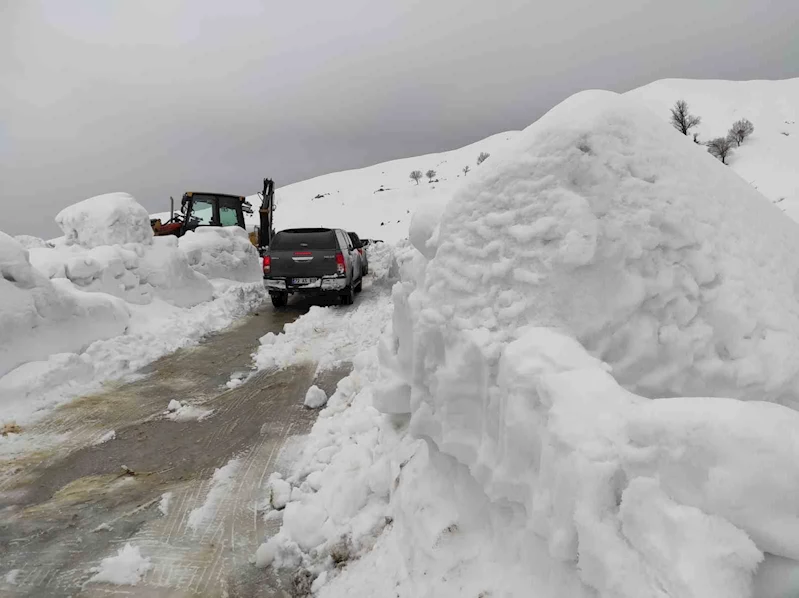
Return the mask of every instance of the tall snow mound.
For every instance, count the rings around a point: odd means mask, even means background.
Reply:
[[[189,264],[193,269],[209,278],[224,278],[244,282],[256,282],[262,279],[263,274],[258,252],[251,242],[245,230],[238,227],[201,227],[186,233],[179,241],[179,247],[186,254]]]
[[[16,241],[0,231],[0,340],[0,377],[24,362],[43,359],[51,354],[63,352],[78,352],[96,340],[109,338],[122,334],[128,325],[129,313],[123,302],[105,295],[93,295],[74,290],[67,281],[50,281],[30,265],[27,251]]]
[[[382,378],[373,401],[383,413],[410,414],[410,433],[425,440],[430,459],[417,454],[398,466],[392,511],[406,570],[413,576],[425,541],[416,534],[431,513],[413,506],[434,490],[403,479],[423,467],[433,480],[448,480],[429,503],[447,505],[441,528],[466,534],[481,522],[480,558],[465,557],[447,571],[499,554],[506,570],[542,562],[543,576],[560,571],[579,580],[586,592],[554,591],[542,595],[629,598],[669,596],[747,598],[765,552],[799,564],[799,506],[790,498],[799,493],[799,476],[792,465],[799,457],[799,413],[787,407],[755,399],[794,401],[797,375],[797,227],[739,177],[631,99],[605,92],[585,92],[569,99],[522,133],[516,145],[493,157],[490,166],[452,197],[437,227],[421,219],[410,237],[419,253],[399,265],[402,281],[393,287],[394,315],[379,347]],[[639,393],[654,397],[678,394],[698,395],[650,400]]]
[[[89,248],[105,245],[132,243],[148,244],[152,242],[153,234],[149,221],[149,213],[131,195],[121,192],[115,192],[92,197],[67,207],[57,214],[55,220],[65,234],[66,245],[77,244]]]
[[[426,290],[436,314],[456,328],[485,333],[488,344],[510,340],[519,327],[531,324],[568,329],[591,353],[612,365],[617,380],[646,397],[697,394],[786,401],[795,395],[799,366],[799,304],[796,300],[799,281],[799,228],[736,174],[632,100],[607,92],[585,92],[568,99],[526,130],[512,149],[492,158],[492,165],[456,194],[443,215],[435,257],[427,273]],[[430,253],[430,241],[421,251]]]

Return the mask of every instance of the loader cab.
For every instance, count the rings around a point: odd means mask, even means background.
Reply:
[[[246,201],[244,197],[224,194],[201,192],[186,192],[183,197],[181,203],[181,212],[183,216],[183,229],[181,233],[203,226],[238,226],[246,230],[244,218],[245,205]]]

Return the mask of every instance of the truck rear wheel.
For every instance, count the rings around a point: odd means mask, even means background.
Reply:
[[[285,307],[287,305],[288,297],[288,293],[270,293],[270,297],[274,307],[279,308]]]
[[[350,286],[340,295],[340,301],[342,305],[352,305],[354,302],[354,292],[352,286]]]

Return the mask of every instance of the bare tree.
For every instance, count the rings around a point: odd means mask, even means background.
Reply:
[[[469,170],[470,172],[470,168],[467,164],[462,170],[463,170],[464,175],[468,174]]]
[[[687,136],[690,129],[700,124],[701,122],[701,117],[690,115],[687,103],[683,100],[678,100],[671,109],[671,123],[673,127],[682,133]]]
[[[709,153],[721,160],[723,164],[727,164],[726,161],[727,157],[732,153],[734,140],[730,137],[719,137],[706,143]]]
[[[418,186],[419,182],[423,175],[421,171],[417,170],[415,170],[410,173],[409,177],[416,182]]]
[[[425,174],[431,183],[434,178],[435,178],[437,174],[435,170],[429,169]]]
[[[737,144],[739,147],[743,142],[754,130],[754,126],[751,122],[744,118],[735,122],[729,131],[728,136],[732,138]]]
[[[477,161],[477,165],[479,165],[483,163],[490,155],[489,153],[485,152],[481,152],[478,156]]]

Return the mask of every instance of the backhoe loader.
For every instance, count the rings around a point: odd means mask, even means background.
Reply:
[[[227,194],[203,192],[187,192],[182,196],[180,212],[174,211],[174,199],[170,197],[170,218],[165,224],[159,219],[151,219],[151,225],[156,236],[172,235],[180,237],[187,232],[203,226],[238,226],[246,230],[244,213],[253,214],[252,205],[245,197]],[[248,235],[252,244],[256,246],[261,254],[266,250],[274,233],[273,223],[274,201],[274,183],[272,179],[264,179],[263,191],[258,194],[261,200],[259,209],[259,223]]]

